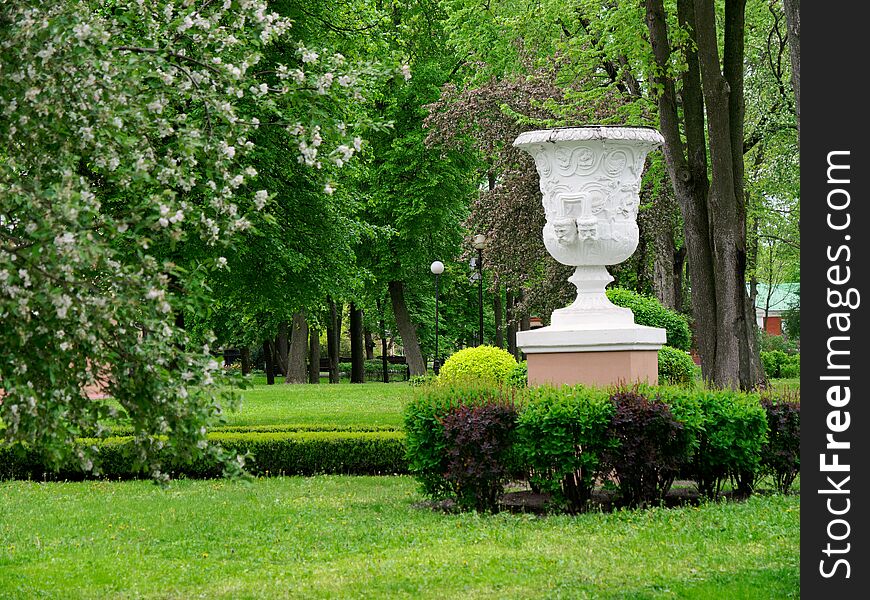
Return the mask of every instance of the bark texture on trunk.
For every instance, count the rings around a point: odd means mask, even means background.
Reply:
[[[391,301],[399,332],[403,342],[405,356],[409,367],[409,374],[413,376],[426,374],[426,366],[423,359],[417,335],[416,328],[411,319],[404,297],[404,285],[402,281],[391,281],[388,285]]]
[[[495,290],[493,304],[495,324],[495,346],[499,348],[504,348],[504,311],[502,297],[501,287],[497,286]]]
[[[362,310],[357,308],[355,304],[351,302],[350,307],[350,331],[351,353],[351,383],[364,383],[364,361],[365,357],[364,350],[363,327],[363,314]]]
[[[340,374],[338,366],[339,362],[340,338],[340,310],[332,299],[329,299],[329,313],[327,323],[327,349],[329,365],[329,383],[336,384],[340,382]]]
[[[247,376],[251,370],[251,365],[250,348],[247,346],[245,346],[240,349],[241,366],[242,374]]]
[[[275,359],[277,369],[286,377],[288,373],[289,364],[288,360],[289,354],[289,345],[290,333],[288,321],[281,321],[278,326],[278,332],[275,339],[276,358]]]
[[[267,381],[267,385],[273,385],[275,382],[275,376],[274,359],[272,349],[272,342],[266,339],[263,343],[263,353],[265,365],[264,365]]]
[[[506,293],[506,310],[507,332],[507,348],[508,352],[518,359],[518,351],[516,343],[516,339],[517,327],[515,319],[515,307],[516,303],[515,298],[512,292],[509,289]]]
[[[316,384],[320,384],[320,361],[321,357],[320,336],[320,331],[312,329],[309,332],[309,360],[308,379],[309,383]]]
[[[307,320],[304,312],[300,312],[294,313],[291,325],[291,331],[290,346],[288,356],[288,366],[285,377],[285,383],[305,383],[307,380],[307,367],[306,360],[308,353],[308,329]]]
[[[702,376],[719,386],[753,388],[761,381],[754,320],[748,318],[752,310],[745,288],[746,258],[746,230],[743,188],[743,48],[745,0],[725,0],[724,51],[720,68],[714,3],[710,0],[677,0],[677,20],[692,36],[694,43],[684,45],[686,68],[682,76],[682,121],[678,109],[674,81],[666,75],[671,52],[663,0],[646,0],[647,23],[655,61],[661,70],[656,79],[661,128],[665,141],[665,159],[683,217],[689,269],[692,285],[692,306],[695,323],[695,341],[702,363]],[[707,149],[710,159],[708,179]]]
[[[387,354],[388,350],[388,346],[385,323],[384,312],[384,306],[381,298],[377,298],[376,304],[379,315],[379,319],[378,323],[379,329],[379,334],[381,339],[382,379],[383,383],[389,383],[389,375]]]
[[[791,76],[795,97],[795,108],[798,132],[800,138],[800,0],[783,0],[784,9],[788,33],[788,37],[791,65]]]
[[[374,356],[374,350],[375,344],[373,340],[372,332],[368,328],[364,328],[364,336],[365,350],[366,360],[373,360]]]

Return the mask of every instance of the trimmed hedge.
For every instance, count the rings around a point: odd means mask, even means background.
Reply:
[[[795,459],[799,460],[799,405],[781,403],[772,408],[755,394],[728,390],[699,390],[679,387],[638,385],[630,390],[544,386],[524,390],[508,387],[459,387],[431,386],[420,393],[405,411],[408,468],[421,485],[422,491],[434,499],[452,498],[467,506],[473,503],[462,499],[450,458],[462,457],[467,468],[485,466],[482,490],[504,472],[529,480],[533,490],[548,491],[571,512],[586,510],[595,483],[613,478],[620,486],[622,503],[641,506],[661,501],[677,474],[694,479],[701,494],[715,498],[728,478],[734,482],[737,493],[750,494],[760,474],[771,471],[777,478],[777,487],[785,490],[796,472]],[[487,424],[494,421],[488,413],[466,407],[517,406],[513,449],[501,448],[511,429],[499,421],[496,434]],[[454,436],[445,433],[445,421],[454,431],[460,429],[459,417],[466,418],[474,435]],[[485,450],[485,460],[464,460]],[[779,419],[769,428],[768,419]],[[492,504],[474,502],[478,507]]]
[[[571,513],[584,511],[591,496],[594,481],[598,476],[602,453],[613,445],[607,433],[615,411],[607,391],[595,388],[573,387],[557,388],[542,386],[532,390],[529,404],[519,413],[517,435],[517,456],[529,470],[530,483],[536,488],[552,493]]]
[[[712,499],[720,492],[723,484],[729,478],[735,481],[738,493],[750,494],[761,469],[762,448],[767,438],[768,429],[766,413],[757,394],[726,390],[706,390],[696,391],[677,388],[663,388],[655,392],[658,398],[668,404],[676,418],[682,422],[693,438],[693,454],[689,474],[696,481],[699,492]]]
[[[660,383],[670,385],[690,385],[693,381],[695,370],[695,364],[688,352],[665,345],[658,351],[658,374]]]
[[[619,288],[610,288],[605,291],[608,299],[618,306],[631,309],[634,315],[634,319],[637,324],[667,329],[667,345],[682,350],[688,351],[691,347],[691,332],[686,317],[662,305],[656,298],[639,294],[630,290]]]
[[[250,456],[245,466],[252,475],[307,475],[324,473],[347,474],[381,474],[406,472],[407,468],[404,433],[396,431],[275,431],[269,432],[230,431],[209,433],[209,442],[220,444],[227,451]],[[56,472],[47,472],[38,452],[21,446],[14,448],[0,449],[0,479],[82,479],[93,476],[70,462]],[[133,458],[131,437],[125,436],[102,440],[82,439],[82,445],[95,445],[98,449],[100,477],[112,479],[127,479],[141,476]],[[165,471],[174,477],[183,476],[198,478],[219,477],[223,472],[222,467],[212,459],[203,459],[182,465],[168,456],[164,458]]]

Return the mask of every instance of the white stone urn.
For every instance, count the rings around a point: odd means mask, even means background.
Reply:
[[[647,153],[661,146],[664,141],[660,133],[652,128],[638,127],[587,126],[532,131],[521,134],[513,144],[533,156],[539,176],[546,222],[543,230],[543,240],[548,252],[560,263],[577,267],[569,279],[577,288],[577,298],[571,306],[554,311],[548,330],[576,330],[635,327],[632,311],[612,304],[605,295],[605,286],[614,280],[605,267],[623,262],[633,254],[639,242],[637,219],[641,175]]]

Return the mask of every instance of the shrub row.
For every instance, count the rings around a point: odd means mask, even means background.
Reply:
[[[368,374],[381,374],[383,367],[382,359],[372,359],[364,361],[364,372]],[[393,373],[400,373],[405,374],[409,372],[409,365],[400,363],[388,363],[388,372]],[[342,362],[338,364],[339,371],[342,375],[349,376],[352,370],[352,363],[348,362]]]
[[[624,504],[636,506],[661,502],[676,477],[681,474],[696,481],[700,493],[715,498],[725,481],[732,480],[738,492],[750,494],[759,475],[773,473],[779,491],[787,491],[799,469],[799,402],[766,399],[763,403],[758,395],[726,390],[694,390],[672,387],[640,387],[616,390],[575,387],[543,387],[520,391],[512,388],[429,386],[420,390],[405,412],[409,471],[416,477],[424,493],[435,499],[454,498],[462,507],[493,510],[503,482],[510,477],[526,477],[534,489],[548,492],[570,512],[585,510],[596,482],[614,481]]]
[[[391,425],[339,425],[327,423],[278,424],[256,425],[223,425],[210,428],[210,433],[274,433],[297,432],[379,432],[400,431],[399,427]],[[134,432],[132,426],[112,426],[111,431],[112,437],[119,437],[132,436]]]
[[[245,466],[252,475],[370,474],[387,474],[407,472],[404,434],[397,431],[225,431],[208,434],[209,441],[220,445],[228,451],[249,456]],[[55,472],[47,472],[42,459],[38,452],[26,447],[0,449],[0,479],[81,479],[87,476],[77,465],[70,463]],[[80,440],[83,445],[95,445],[98,450],[98,465],[101,477],[116,479],[134,478],[141,475],[133,457],[131,436],[118,436],[99,441],[86,439]],[[163,460],[165,471],[174,477],[183,476],[199,478],[222,476],[222,467],[212,459],[203,459],[187,464],[180,464],[167,455]]]

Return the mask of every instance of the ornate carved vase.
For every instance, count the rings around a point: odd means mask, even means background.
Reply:
[[[647,153],[663,144],[663,137],[654,128],[593,126],[532,131],[521,134],[513,144],[533,156],[539,174],[546,224],[543,230],[543,240],[548,251],[558,262],[577,267],[569,280],[577,287],[578,295],[573,305],[553,312],[551,328],[558,329],[621,327],[634,325],[631,310],[615,306],[605,297],[604,288],[613,280],[605,266],[619,264],[631,256],[637,247],[639,239],[637,220],[640,180]]]

